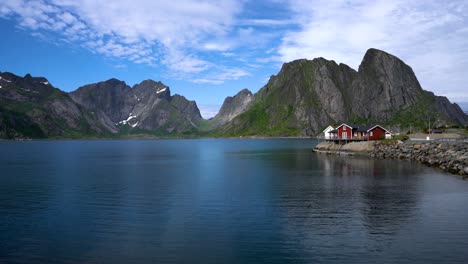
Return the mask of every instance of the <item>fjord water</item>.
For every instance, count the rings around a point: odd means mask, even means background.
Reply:
[[[234,140],[222,139],[198,139],[194,140],[117,140],[0,142],[0,263],[466,263],[468,259],[468,181],[409,161],[385,160],[317,154],[310,151],[317,141],[304,139]]]

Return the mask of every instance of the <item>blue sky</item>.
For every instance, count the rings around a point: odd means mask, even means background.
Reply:
[[[101,0],[3,0],[0,9],[0,71],[9,71],[19,75],[30,73],[34,76],[45,76],[55,86],[69,92],[82,85],[114,78],[123,80],[132,85],[146,79],[161,81],[171,87],[172,93],[178,93],[196,101],[204,117],[215,115],[226,96],[233,95],[245,87],[256,93],[266,82],[270,75],[276,74],[283,63],[296,59],[322,57],[357,68],[366,50],[371,47],[382,49],[399,57],[412,67],[424,89],[446,96],[452,101],[468,105],[467,81],[468,71],[468,3],[464,1],[338,1],[286,0],[256,1],[248,0],[193,1],[121,0],[107,1]]]

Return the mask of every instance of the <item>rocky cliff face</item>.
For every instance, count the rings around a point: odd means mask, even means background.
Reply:
[[[28,75],[20,77],[10,73],[0,73],[0,138],[30,138],[107,136],[119,133],[148,133],[161,135],[193,132],[198,126],[202,118],[196,103],[178,95],[171,96],[170,89],[160,82],[146,80],[131,88],[125,82],[115,79],[84,86],[68,94],[53,87],[45,78]]]
[[[385,52],[375,49],[368,49],[361,64],[356,78],[352,85],[352,92],[351,103],[353,112],[359,117],[373,120],[386,121],[392,118],[396,111],[415,104],[421,96],[423,91],[412,69],[402,61],[396,57]]]
[[[439,126],[468,124],[468,118],[456,104],[452,104],[444,97],[437,96],[422,89],[412,69],[397,57],[376,49],[369,49],[366,53],[362,62],[357,72],[346,65],[340,64],[320,58],[312,60],[298,60],[284,64],[281,70],[276,76],[272,76],[269,81],[255,96],[255,99],[246,110],[218,129],[221,135],[270,135],[274,136],[291,135],[317,135],[325,126],[346,122],[364,122],[403,126],[405,125],[422,126],[428,118],[434,120]]]
[[[251,104],[254,100],[254,96],[248,89],[244,89],[232,97],[230,96],[225,99],[221,108],[217,115],[212,119],[211,123],[211,127],[214,128],[220,127],[230,121],[238,115],[246,110]]]
[[[350,86],[356,77],[356,72],[348,66],[342,64],[338,65],[333,61],[328,61],[322,58],[311,60],[299,60],[284,64],[278,75],[271,77],[269,81],[255,96],[255,100],[245,112],[239,115],[226,125],[220,128],[221,133],[227,135],[235,134],[280,136],[287,135],[312,135],[321,129],[324,124],[333,123],[337,120],[345,120],[350,116],[349,105],[349,96]]]
[[[28,74],[24,77],[20,77],[10,73],[0,73],[0,138],[32,138],[55,137],[71,137],[83,135],[101,135],[107,133],[107,129],[96,121],[95,115],[86,111],[72,101],[68,94],[57,89],[50,84],[47,79],[40,77],[33,77]]]
[[[114,79],[81,87],[70,94],[74,101],[83,106],[87,110],[99,113],[100,121],[106,124],[113,126],[112,131],[119,131],[122,129],[156,131],[160,133],[179,133],[192,130],[197,127],[202,118],[196,103],[192,101],[188,101],[185,97],[177,95],[171,96],[170,89],[160,82],[156,82],[152,80],[146,80],[136,85],[132,88],[121,81]]]

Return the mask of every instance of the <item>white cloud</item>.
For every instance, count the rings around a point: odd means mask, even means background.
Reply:
[[[127,65],[120,63],[116,64],[114,64],[113,67],[117,69],[127,69]]]
[[[467,29],[468,7],[466,1],[452,1],[448,2],[432,0],[424,1],[345,1],[324,1],[290,0],[289,5],[295,20],[300,26],[298,30],[287,33],[282,39],[277,52],[283,62],[301,58],[308,58],[323,57],[347,64],[356,69],[362,59],[364,53],[369,47],[378,48],[391,53],[401,58],[413,68],[424,89],[431,90],[440,95],[445,95],[455,101],[459,100],[468,101],[465,82],[460,76],[466,76],[468,65],[467,59],[468,55],[468,35]]]
[[[186,54],[175,48],[170,47],[165,50],[164,60],[163,58],[162,62],[168,66],[172,71],[177,72],[192,74],[200,73],[213,66],[210,62],[201,59],[194,55],[190,55]]]
[[[216,71],[218,72],[212,73],[208,76],[191,80],[191,82],[195,83],[204,84],[212,84],[217,85],[222,84],[226,81],[231,80],[236,80],[242,77],[244,77],[250,75],[250,73],[243,69],[235,68],[226,68],[222,67]]]
[[[231,52],[222,52],[221,54],[226,57],[231,57],[235,56],[235,53]]]
[[[295,24],[295,21],[291,20],[287,20],[269,19],[247,19],[240,21],[239,24],[245,26],[261,26],[270,27],[291,25]]]
[[[197,73],[208,69],[212,65],[196,55],[199,50],[203,49],[201,43],[213,38],[223,38],[233,26],[235,16],[242,9],[242,1],[228,0],[213,1],[205,0],[192,0],[164,1],[142,0],[138,1],[128,0],[110,1],[98,0],[54,0],[50,1],[40,0],[29,1],[23,0],[5,0],[0,9],[0,17],[14,17],[18,20],[20,27],[32,30],[48,30],[62,34],[70,41],[80,41],[83,46],[93,51],[109,57],[123,58],[138,63],[146,63],[153,66],[157,60],[173,71],[179,71],[183,73]],[[207,49],[226,51],[228,47],[217,46],[213,43],[205,45]]]
[[[221,105],[216,104],[200,104],[202,105],[198,105],[200,112],[203,118],[208,119],[214,117],[219,111],[221,107]]]
[[[33,35],[44,38],[51,32],[58,34],[56,42],[82,46],[91,51],[112,58],[123,59],[137,64],[162,65],[168,70],[168,75],[198,83],[219,84],[229,80],[237,80],[250,74],[259,67],[267,67],[300,58],[325,57],[357,68],[366,50],[372,47],[385,50],[401,58],[414,69],[423,87],[456,101],[468,101],[464,77],[468,74],[468,3],[463,0],[445,1],[429,0],[405,1],[401,0],[388,1],[346,0],[286,0],[264,1],[230,0],[190,0],[168,1],[140,0],[3,0],[0,6],[0,18],[16,19],[18,26],[31,31]],[[253,10],[243,10],[247,5]]]
[[[59,19],[60,20],[67,24],[72,24],[76,22],[77,21],[76,17],[71,14],[68,12],[62,12],[64,13],[60,14],[57,16]]]
[[[203,45],[204,49],[211,51],[220,51],[224,52],[229,50],[231,49],[231,45],[229,43],[225,42],[226,43],[218,42],[219,43],[214,42],[210,42]]]

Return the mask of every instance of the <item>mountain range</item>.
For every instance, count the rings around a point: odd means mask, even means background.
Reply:
[[[468,117],[457,104],[450,103],[448,99],[423,90],[411,68],[398,58],[381,50],[368,49],[357,71],[344,64],[339,64],[323,58],[297,60],[284,64],[278,74],[271,76],[267,84],[254,94],[245,88],[234,96],[226,98],[218,114],[210,120],[203,119],[195,102],[177,94],[171,95],[170,88],[160,82],[146,80],[131,87],[121,80],[113,79],[83,86],[70,93],[66,93],[52,86],[46,78],[27,75],[22,77],[6,72],[0,73],[0,138],[50,138],[115,137],[140,135],[165,136],[309,136],[318,134],[326,126],[343,122],[364,123],[374,123],[402,127],[408,126],[424,128],[430,119],[434,127],[468,126]]]

